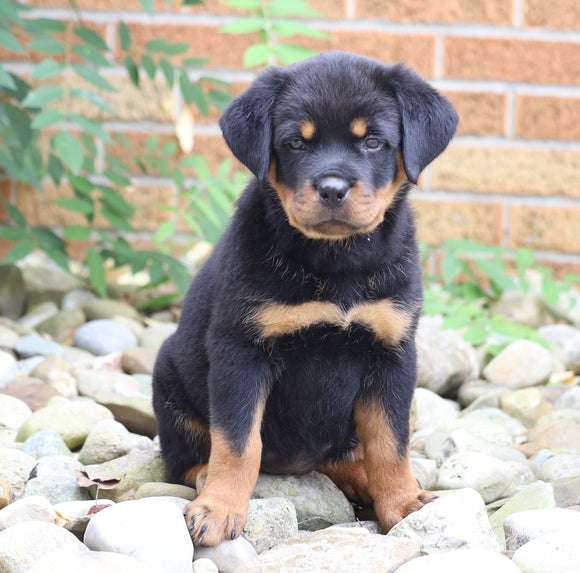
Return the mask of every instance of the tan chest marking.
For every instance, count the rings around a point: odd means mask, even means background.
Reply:
[[[329,302],[312,301],[295,305],[290,305],[275,303],[266,303],[259,307],[252,319],[252,323],[258,328],[260,338],[267,339],[295,333],[305,328],[321,324],[328,324],[337,326],[345,330],[354,324],[362,324],[374,333],[377,339],[389,346],[396,346],[405,338],[412,322],[412,313],[396,307],[390,299],[384,299],[377,301],[367,302],[356,305],[345,311],[337,305]]]

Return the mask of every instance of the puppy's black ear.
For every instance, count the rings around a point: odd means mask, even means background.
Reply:
[[[271,117],[276,98],[284,82],[285,74],[280,68],[270,68],[263,73],[246,91],[232,101],[227,107],[219,120],[219,124],[226,142],[237,159],[250,169],[259,180],[266,181],[269,175],[272,143],[272,124]]]
[[[410,181],[416,183],[422,170],[444,150],[452,138],[458,123],[458,115],[451,103],[411,69],[402,64],[398,64],[389,69],[388,76],[388,86],[393,90],[399,104],[402,128],[402,153],[405,170]]]

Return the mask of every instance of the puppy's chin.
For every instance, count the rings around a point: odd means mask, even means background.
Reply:
[[[382,217],[378,218],[368,225],[354,225],[341,221],[331,220],[315,224],[301,224],[295,220],[291,220],[291,224],[309,238],[314,239],[321,240],[338,241],[346,239],[351,236],[357,234],[370,232],[379,224]]]

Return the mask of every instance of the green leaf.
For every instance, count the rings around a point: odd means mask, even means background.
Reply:
[[[298,62],[310,57],[316,54],[316,52],[310,49],[300,46],[289,44],[279,44],[272,47],[274,53],[280,61],[286,64],[290,64]]]
[[[123,135],[119,133],[114,133],[113,137],[118,143],[126,149],[131,150],[132,148],[131,144],[129,142]]]
[[[167,40],[163,39],[155,39],[148,41],[145,45],[145,49],[150,52],[154,53],[158,53],[162,52],[164,53],[168,46]]]
[[[43,18],[37,18],[25,21],[24,26],[28,32],[34,35],[49,34],[55,34],[64,33],[66,30],[66,24],[59,20]]]
[[[159,64],[165,78],[169,86],[173,88],[174,82],[174,69],[170,62],[165,58],[161,58]]]
[[[463,266],[462,262],[451,253],[445,253],[442,259],[441,264],[441,271],[443,282],[447,285],[453,282],[457,277],[462,270]]]
[[[151,136],[146,140],[145,145],[145,149],[149,151],[155,151],[157,148],[159,144],[159,140],[157,136]]]
[[[74,122],[78,125],[84,130],[90,134],[108,143],[113,143],[113,140],[107,132],[103,128],[100,123],[96,122],[85,117],[79,114],[72,113],[69,117]]]
[[[74,191],[81,194],[88,195],[96,187],[88,178],[70,173],[67,176],[69,182]]]
[[[0,68],[0,86],[8,88],[12,90],[16,90],[17,88],[16,84],[13,78],[12,74],[6,71],[2,68]]]
[[[186,67],[191,67],[195,68],[200,67],[209,62],[209,59],[205,58],[195,58],[191,57],[193,58],[187,58],[182,61],[182,65]]]
[[[88,227],[80,225],[71,225],[66,227],[63,231],[63,237],[68,240],[73,240],[84,241],[89,239],[91,234],[91,229]]]
[[[474,325],[474,326],[467,328],[463,335],[464,341],[468,342],[474,346],[480,346],[485,343],[488,337],[488,332],[486,328],[478,325]]]
[[[92,200],[89,198],[60,198],[56,200],[56,204],[65,209],[72,212],[79,213],[86,216],[91,216],[94,212],[94,206]]]
[[[82,65],[73,65],[72,68],[78,75],[98,88],[107,91],[114,92],[118,91],[105,79],[99,73],[92,69]]]
[[[92,246],[88,249],[86,262],[89,272],[89,276],[92,284],[99,295],[103,298],[107,297],[104,262],[99,253]]]
[[[188,43],[180,42],[182,43],[178,43],[168,44],[165,48],[165,53],[171,56],[180,55],[188,51],[192,46]]]
[[[39,52],[46,54],[55,55],[59,55],[64,53],[66,48],[64,43],[50,37],[44,37],[42,38],[38,38],[27,44],[27,47],[31,50]]]
[[[61,249],[46,248],[41,245],[41,247],[49,256],[54,261],[65,271],[70,272],[69,262],[67,253],[65,248]]]
[[[4,206],[8,212],[10,219],[16,224],[18,228],[22,229],[26,228],[27,223],[25,217],[17,207],[3,198],[2,197],[2,202]]]
[[[265,28],[266,23],[264,18],[252,17],[242,18],[232,23],[219,28],[218,32],[233,34],[246,34],[261,30]]]
[[[82,166],[84,155],[83,149],[76,138],[67,132],[58,132],[51,140],[52,147],[57,151],[61,160],[70,168],[73,173],[78,173]]]
[[[532,251],[528,248],[524,248],[516,251],[515,256],[515,260],[517,268],[522,272],[523,272],[532,266],[534,261],[534,256]]]
[[[301,35],[323,39],[331,39],[330,35],[319,31],[300,22],[278,20],[272,23],[272,27],[271,28],[272,32],[282,37],[291,37],[297,35]]]
[[[137,87],[139,86],[139,71],[138,67],[133,59],[129,56],[127,56],[124,61],[125,68],[126,68],[130,78],[133,84]]]
[[[20,242],[14,247],[10,250],[6,257],[4,258],[3,263],[5,265],[13,264],[22,259],[34,251],[36,245],[34,241],[28,239]]]
[[[163,145],[161,150],[163,155],[166,156],[172,157],[173,156],[177,153],[178,149],[177,143],[173,141],[172,141]]]
[[[85,99],[91,103],[104,111],[116,116],[117,114],[104,98],[97,94],[87,89],[71,89],[71,95],[76,98],[80,98]]]
[[[119,215],[114,211],[110,209],[106,208],[101,210],[101,214],[117,229],[123,231],[130,232],[134,232],[135,228],[127,221],[125,217]]]
[[[495,260],[479,258],[474,258],[474,263],[486,276],[490,280],[492,287],[497,294],[499,294],[505,290],[514,286],[513,280],[505,274],[505,264],[499,260]]]
[[[134,208],[120,195],[113,189],[107,186],[99,185],[102,194],[103,202],[109,207],[120,215],[128,218],[132,216],[134,212]]]
[[[155,243],[159,244],[174,236],[176,232],[175,224],[171,221],[163,221],[160,225],[153,238]]]
[[[36,79],[44,79],[53,77],[61,73],[65,69],[64,65],[59,63],[54,60],[50,59],[46,59],[39,63],[34,69],[31,74],[31,78]]]
[[[557,284],[551,277],[546,274],[542,275],[542,293],[543,297],[549,306],[556,306],[560,295],[560,290]]]
[[[153,80],[155,76],[156,70],[156,66],[152,58],[146,54],[142,55],[141,63],[147,74],[150,79]]]
[[[104,176],[108,178],[112,182],[121,186],[129,186],[131,183],[130,179],[129,179],[123,175],[116,172],[110,169],[106,169],[103,173]]]
[[[209,107],[205,98],[203,91],[199,85],[191,82],[188,77],[186,72],[182,71],[179,79],[181,91],[186,102],[189,104],[195,103],[195,104],[204,117],[207,117],[209,113]]]
[[[19,242],[28,239],[28,231],[22,228],[9,226],[0,227],[0,238],[5,240],[14,242],[17,241]]]
[[[58,86],[45,86],[32,91],[28,94],[22,103],[23,106],[29,108],[39,108],[48,105],[57,101],[63,96],[64,92],[63,88]]]
[[[320,16],[320,13],[310,8],[307,1],[302,0],[272,0],[267,7],[268,14],[272,16],[279,16],[283,17],[288,16],[315,17]]]
[[[99,51],[108,51],[109,48],[104,40],[96,33],[92,30],[88,28],[82,26],[78,26],[74,28],[74,33],[86,43],[94,48]]]
[[[268,63],[269,59],[273,52],[271,47],[267,44],[254,44],[247,49],[244,53],[243,60],[243,66],[248,67],[259,66]]]
[[[261,0],[224,0],[224,4],[237,8],[245,9],[246,10],[251,11],[260,9],[262,6]]]
[[[12,51],[24,54],[26,54],[26,50],[22,46],[18,40],[6,29],[0,28],[0,44],[9,50]]]
[[[30,230],[37,240],[40,247],[48,252],[50,250],[58,250],[65,251],[66,245],[64,241],[48,228],[44,227],[35,227]]]
[[[140,309],[145,310],[157,308],[161,308],[169,306],[171,302],[178,298],[181,294],[176,292],[156,297],[148,301],[139,307]]]
[[[59,110],[52,109],[48,109],[41,112],[37,115],[35,117],[30,126],[35,129],[42,129],[55,124],[61,121],[65,118],[65,114]]]
[[[4,104],[4,111],[15,134],[23,148],[29,144],[33,133],[31,127],[31,116],[23,110],[10,104]]]
[[[172,258],[168,262],[168,268],[170,277],[178,289],[182,294],[186,293],[188,289],[191,282],[191,277],[183,265],[178,261]]]
[[[232,99],[232,95],[224,90],[210,90],[208,93],[208,97],[210,101],[218,110],[223,111],[228,104]]]
[[[120,21],[118,31],[122,50],[126,51],[130,50],[132,41],[130,29],[128,27],[123,21]]]
[[[64,167],[61,161],[57,156],[52,153],[49,154],[48,170],[51,177],[55,185],[59,186],[61,180],[64,173]]]
[[[154,0],[139,0],[140,3],[145,12],[150,16],[152,16],[153,12]]]
[[[75,44],[72,48],[73,52],[95,66],[100,67],[112,67],[112,63],[100,52],[91,46],[84,44]]]

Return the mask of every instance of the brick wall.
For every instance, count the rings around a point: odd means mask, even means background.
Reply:
[[[466,237],[511,248],[529,246],[539,250],[540,257],[561,268],[580,268],[580,2],[576,0],[439,0],[311,0],[310,5],[325,15],[311,24],[334,35],[330,40],[305,38],[303,44],[316,50],[345,49],[389,62],[405,61],[446,94],[456,106],[462,119],[458,134],[449,149],[426,171],[414,196],[420,238],[436,246],[447,238]],[[242,55],[249,42],[245,36],[225,36],[216,30],[240,14],[216,0],[206,0],[204,8],[176,9],[158,0],[153,20],[142,13],[136,0],[79,0],[83,22],[105,32],[107,40],[114,46],[116,25],[122,19],[130,28],[137,45],[159,36],[192,43],[191,56],[210,58],[211,74],[233,82],[237,92],[250,82],[253,75],[242,67]],[[176,102],[162,82],[143,82],[142,90],[135,90],[118,70],[110,70],[111,81],[122,89],[114,98],[120,117],[104,119],[139,146],[153,132],[165,141],[173,137],[171,106]],[[173,201],[170,182],[156,177],[136,179],[135,196],[139,196],[140,214],[137,220],[144,232],[155,228],[167,214],[156,209],[158,201]],[[228,156],[213,114],[209,119],[197,118],[195,151],[206,153],[216,160]],[[24,188],[16,199],[34,223],[49,224],[56,220],[46,202]],[[29,0],[37,15],[67,19],[69,13],[66,0]],[[12,68],[25,72],[32,64],[15,60]]]

